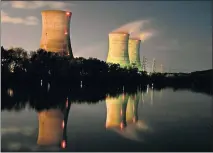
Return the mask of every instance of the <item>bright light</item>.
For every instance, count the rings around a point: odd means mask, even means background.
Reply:
[[[69,33],[65,32],[65,36],[66,35]]]
[[[13,97],[13,90],[9,88],[7,91],[8,95],[11,97]]]
[[[70,14],[70,12],[66,12],[66,15],[69,16]]]
[[[61,143],[61,147],[64,148],[66,148],[66,141],[64,139]]]
[[[65,125],[64,121],[63,119],[62,126],[63,130]]]
[[[123,129],[124,127],[124,123],[121,122],[120,124],[120,128]]]

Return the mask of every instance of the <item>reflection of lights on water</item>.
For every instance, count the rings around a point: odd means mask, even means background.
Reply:
[[[122,121],[120,124],[120,128],[123,129],[124,127],[124,123]]]
[[[143,91],[141,97],[142,97],[142,101],[144,104],[144,98]]]
[[[81,80],[80,86],[82,89],[83,85],[82,82]]]
[[[12,89],[10,87],[7,91],[7,92],[10,97],[13,97],[14,94]]]
[[[149,85],[147,85],[147,94],[149,91]]]
[[[66,141],[64,139],[61,143],[61,146],[63,149],[66,148]]]
[[[153,105],[153,90],[152,89],[150,94],[151,96],[151,105]]]
[[[63,119],[62,124],[62,128],[64,129],[65,124]]]
[[[49,92],[50,88],[50,83],[48,83],[48,88],[47,86]]]
[[[43,82],[42,78],[41,81],[41,87],[43,83]]]
[[[67,97],[66,104],[66,108],[68,108],[68,99]]]

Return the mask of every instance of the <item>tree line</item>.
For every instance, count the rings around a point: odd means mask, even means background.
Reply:
[[[60,56],[58,53],[48,52],[42,49],[37,49],[39,50],[30,53],[21,48],[17,48],[5,49],[1,46],[1,56],[2,60],[1,64],[2,76],[2,82],[7,83],[25,83],[37,85],[41,82],[45,84],[46,83],[59,84],[64,86],[69,85],[75,86],[79,86],[82,82],[83,86],[93,86],[97,85],[106,86],[125,86],[143,84],[147,82],[148,77],[145,72],[141,72],[134,66],[135,65],[123,68],[118,64],[109,64],[103,61],[93,58],[86,59],[81,57],[75,58],[71,58],[68,56]]]
[[[195,90],[200,91],[200,89],[206,92],[212,93],[212,70],[188,73],[174,73],[172,76],[168,77],[168,73],[154,73],[148,76],[147,73],[138,70],[134,64],[128,67],[122,67],[118,64],[107,63],[103,61],[93,58],[86,59],[81,57],[76,58],[72,58],[68,56],[62,56],[57,53],[51,52],[46,51],[42,49],[38,49],[37,51],[28,52],[21,48],[16,48],[6,49],[3,47],[1,47],[1,69],[2,73],[1,77],[2,86],[13,86],[15,85],[23,87],[23,86],[27,86],[27,88],[35,88],[39,89],[41,85],[47,87],[45,86],[51,85],[51,87],[57,87],[69,89],[72,88],[87,88],[96,87],[103,88],[107,91],[113,90],[118,88],[123,89],[134,88],[137,86],[142,86],[153,83],[157,86],[163,87],[186,88],[192,88]]]

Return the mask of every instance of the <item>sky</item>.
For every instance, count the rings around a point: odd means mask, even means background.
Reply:
[[[87,58],[92,57],[105,61],[108,53],[108,34],[114,30],[123,28],[129,32],[138,35],[142,33],[144,37],[140,47],[140,52],[141,62],[144,55],[147,59],[147,64],[149,71],[154,57],[156,61],[156,70],[160,72],[160,66],[162,63],[164,71],[179,72],[189,72],[199,70],[203,70],[212,68],[212,22],[211,1],[92,1],[52,1],[33,1],[29,2],[25,1],[3,1],[1,8],[1,45],[6,48],[15,47],[21,47],[28,51],[33,51],[39,48],[42,27],[41,22],[41,11],[50,9],[61,10],[67,10],[72,12],[70,28],[71,34],[71,42],[74,56],[79,56]]]

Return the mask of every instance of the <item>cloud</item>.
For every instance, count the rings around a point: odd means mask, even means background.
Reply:
[[[139,21],[134,21],[121,26],[121,27],[114,29],[113,32],[122,32],[135,33],[139,32],[141,29],[141,28],[145,27],[143,26],[151,21],[147,20],[137,20]]]
[[[146,30],[148,31],[144,31],[139,34],[136,35],[137,38],[138,36],[140,40],[144,41],[149,39],[157,34],[156,30]]]
[[[138,21],[134,21],[121,26],[121,27],[115,29],[111,32],[125,32],[129,33],[131,38],[136,38],[141,40],[144,41],[148,39],[149,39],[157,34],[157,31],[153,29],[146,29],[146,25],[149,25],[150,28],[151,24],[151,20],[136,20]]]
[[[33,128],[29,127],[20,128],[14,127],[10,127],[12,128],[3,128],[1,129],[2,135],[16,133],[21,133],[28,136],[33,134],[34,130]]]
[[[52,2],[53,1],[13,1],[11,2],[10,3],[12,8],[21,9],[36,9],[46,7],[53,9],[64,9],[71,6],[72,4],[73,6],[73,4],[56,1]]]
[[[30,26],[37,25],[39,21],[37,17],[33,16],[27,16],[26,18],[14,17],[8,16],[10,15],[5,12],[1,10],[1,23],[5,23],[20,24],[28,25]]]

